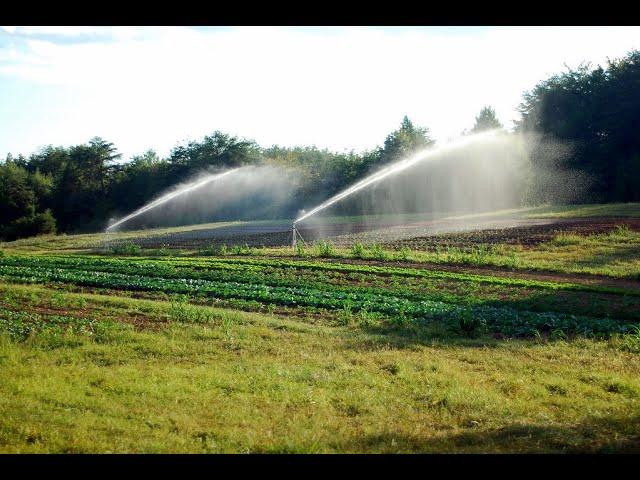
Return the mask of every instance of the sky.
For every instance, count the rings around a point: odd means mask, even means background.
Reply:
[[[126,160],[151,148],[164,157],[177,145],[200,138],[217,130],[257,141],[262,146],[314,145],[336,151],[367,150],[383,144],[385,137],[399,126],[405,114],[418,126],[427,127],[435,140],[446,142],[473,126],[475,116],[485,104],[494,107],[501,122],[509,129],[519,116],[517,109],[523,93],[550,76],[585,62],[596,66],[640,47],[640,27],[145,27],[4,27],[0,27],[0,156],[31,153],[48,144],[70,146],[99,136],[115,144]]]

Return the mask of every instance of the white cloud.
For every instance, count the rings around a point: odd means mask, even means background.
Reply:
[[[24,27],[13,30],[27,37],[22,44],[0,51],[0,75],[74,92],[74,99],[58,117],[56,128],[47,130],[50,139],[34,138],[35,144],[65,142],[54,135],[80,142],[95,134],[111,139],[128,155],[153,146],[164,154],[180,140],[197,138],[216,129],[254,138],[261,144],[310,144],[337,149],[365,149],[380,144],[406,113],[417,123],[429,127],[435,136],[443,141],[470,127],[481,106],[492,104],[505,124],[518,117],[516,109],[524,90],[532,88],[538,81],[564,69],[564,62],[574,67],[584,60],[603,62],[607,56],[617,57],[638,46],[639,28],[496,28],[465,34],[463,29],[453,34],[437,29],[398,29],[390,32],[379,29],[351,28],[311,29],[248,27],[207,31],[176,27],[141,28],[67,27]],[[94,35],[90,42],[55,42],[43,35],[73,36]],[[28,147],[15,145],[11,148],[21,151]]]

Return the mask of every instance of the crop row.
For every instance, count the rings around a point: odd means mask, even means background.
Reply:
[[[63,265],[101,268],[107,262],[115,264],[119,262],[129,265],[153,265],[153,268],[160,268],[164,265],[175,267],[187,267],[191,269],[240,271],[245,274],[250,271],[267,276],[279,270],[314,271],[321,271],[329,273],[348,273],[372,275],[383,277],[395,277],[455,281],[559,291],[578,291],[633,296],[640,296],[640,291],[632,289],[620,288],[597,285],[589,285],[513,278],[433,270],[422,268],[406,268],[361,264],[315,261],[275,259],[243,258],[229,259],[225,258],[205,259],[182,258],[160,259],[137,258],[117,259],[98,257],[58,257],[30,256],[28,257],[6,257],[0,260],[0,264],[13,265]]]
[[[301,287],[325,290],[329,287],[364,293],[391,295],[412,300],[426,299],[459,304],[484,304],[504,307],[506,303],[518,310],[563,312],[594,317],[605,316],[636,321],[640,319],[640,312],[637,297],[633,296],[613,300],[607,295],[593,295],[583,292],[572,292],[570,296],[557,294],[555,289],[541,296],[517,286],[455,280],[443,280],[427,277],[405,277],[332,270],[299,269],[293,268],[298,262],[275,262],[279,267],[262,265],[263,261],[258,263],[232,262],[194,258],[163,259],[153,258],[88,257],[73,256],[11,256],[0,258],[0,265],[23,267],[59,268],[73,270],[95,271],[176,279],[187,278],[191,279],[256,284],[278,287]]]
[[[39,257],[30,262],[25,258],[14,257],[0,263],[7,266],[41,268],[58,268],[68,270],[98,271],[102,272],[178,279],[185,278],[203,280],[257,284],[262,284],[270,286],[298,286],[302,284],[308,287],[323,288],[328,283],[341,284],[345,283],[342,275],[336,274],[333,278],[308,271],[305,275],[293,269],[266,268],[255,266],[220,264],[210,264],[205,266],[189,264],[172,264],[167,262],[145,261],[130,262],[126,260],[114,259],[56,258]],[[375,292],[381,289],[366,287],[351,287],[357,290]],[[396,292],[399,296],[414,297],[409,292],[405,290]]]
[[[547,310],[596,316],[599,308],[602,313],[608,302],[607,297],[591,298],[584,296],[569,304],[546,296],[539,300],[528,294],[526,290],[510,285],[483,284],[474,282],[446,281],[430,278],[389,276],[354,272],[322,271],[307,269],[297,269],[287,266],[280,268],[241,263],[211,262],[195,260],[161,261],[157,259],[138,259],[67,257],[34,256],[30,257],[8,257],[0,262],[6,265],[96,271],[167,278],[184,278],[290,287],[302,286],[323,289],[330,286],[345,287],[357,292],[390,295],[417,300],[426,298],[451,303],[472,304],[498,302],[497,298],[513,300],[514,308],[522,310]],[[634,302],[631,297],[626,301],[631,305],[615,310],[614,317],[635,319],[639,317],[632,306]]]
[[[508,307],[495,307],[483,305],[468,307],[434,300],[405,298],[389,294],[361,290],[347,289],[326,285],[321,289],[303,285],[296,287],[198,279],[194,278],[169,278],[154,276],[134,275],[123,273],[21,266],[0,265],[0,277],[7,280],[31,283],[61,283],[92,287],[124,290],[151,291],[226,299],[235,299],[257,301],[261,303],[300,307],[312,307],[321,309],[377,312],[395,319],[412,319],[419,323],[427,323],[436,321],[454,324],[462,319],[471,318],[476,324],[484,326],[492,331],[510,335],[530,335],[541,330],[558,330],[588,334],[603,334],[629,331],[634,324],[607,318],[597,318],[554,313],[540,313],[516,310]]]
[[[202,260],[198,264],[204,267],[223,265],[233,265],[254,266],[272,268],[291,268],[301,270],[313,270],[333,272],[371,274],[381,276],[395,276],[408,278],[435,279],[456,281],[542,289],[601,293],[634,296],[640,296],[640,291],[626,288],[621,288],[598,285],[589,285],[566,282],[558,282],[506,277],[435,270],[417,266],[413,268],[397,267],[352,263],[347,263],[319,261],[249,258],[218,258],[207,260]],[[161,259],[164,261],[176,264],[183,262],[193,263],[193,259]]]

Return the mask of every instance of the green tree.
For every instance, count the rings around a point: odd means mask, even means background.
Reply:
[[[489,106],[484,106],[481,110],[478,116],[476,116],[475,121],[474,127],[471,129],[471,133],[478,133],[484,131],[496,129],[503,128],[503,126],[498,119],[495,110]]]
[[[148,150],[144,154],[135,156],[131,160],[120,167],[114,175],[110,193],[115,210],[122,214],[136,209],[148,202],[162,191],[176,182],[169,170],[170,165],[168,161],[160,158],[154,150]]]
[[[107,184],[112,165],[117,159],[121,158],[121,154],[117,152],[117,149],[113,143],[106,141],[99,137],[95,137],[89,141],[89,147],[92,154],[87,158],[91,170],[99,182],[103,196],[106,197],[107,193]]]
[[[517,131],[539,133],[547,143],[571,147],[572,153],[559,158],[550,155],[543,148],[531,155],[534,175],[543,176],[551,169],[562,171],[574,171],[590,178],[590,186],[582,195],[582,201],[640,201],[640,138],[637,133],[640,122],[640,51],[635,50],[627,54],[624,58],[607,62],[606,68],[600,67],[592,68],[588,63],[546,79],[524,94],[520,107],[521,119],[517,123]]]
[[[0,210],[0,224],[8,224],[16,220],[21,217],[28,216],[35,214],[37,203],[37,198],[31,184],[28,171],[22,167],[17,165],[11,160],[0,167],[0,204],[2,207]]]
[[[174,148],[169,159],[176,177],[184,177],[201,170],[235,167],[259,163],[261,159],[259,146],[254,141],[243,139],[217,131],[206,137],[200,142],[193,141],[185,145]]]
[[[27,169],[31,172],[39,171],[43,174],[55,175],[60,173],[69,160],[69,149],[62,147],[54,147],[50,145],[41,149],[36,153],[32,154],[29,158],[27,165]]]
[[[39,174],[30,174],[28,170],[11,159],[9,159],[4,165],[0,165],[0,219],[0,237],[9,240],[44,233],[54,233],[56,227],[54,218],[49,210],[39,213],[37,212],[39,205],[43,203],[41,197],[47,195],[51,185],[48,177]]]
[[[380,158],[381,163],[388,163],[408,156],[417,151],[434,145],[435,141],[430,137],[428,128],[415,127],[406,115],[402,121],[400,128],[388,135],[384,143]]]

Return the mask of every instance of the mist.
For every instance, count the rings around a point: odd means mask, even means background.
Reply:
[[[578,200],[589,184],[589,178],[562,167],[573,152],[573,145],[546,139],[536,134],[516,134],[495,130],[461,137],[455,141],[418,152],[377,169],[337,194],[314,206],[295,204],[303,182],[295,169],[268,165],[242,167],[219,171],[205,171],[175,186],[136,211],[120,219],[117,228],[121,230],[174,226],[225,221],[272,220],[297,216],[296,222],[301,229],[313,229],[315,239],[392,227],[394,239],[445,228],[437,220],[456,218],[454,229],[473,228],[479,226],[472,216],[548,203]],[[343,218],[356,215],[357,219]]]
[[[272,166],[246,166],[217,172],[204,171],[194,176],[189,180],[176,185],[137,211],[144,210],[148,205],[159,204],[131,218],[117,227],[120,230],[175,226],[222,221],[249,220],[258,220],[275,218],[285,211],[288,201],[299,184],[299,179],[295,171]]]
[[[574,147],[566,143],[547,139],[535,134],[515,134],[499,130],[464,136],[448,144],[428,149],[386,166],[319,205],[300,214],[298,220],[300,228],[313,228],[322,236],[330,236],[340,216],[362,216],[350,226],[340,226],[340,231],[352,233],[394,227],[393,233],[385,232],[386,237],[400,238],[426,232],[423,228],[419,233],[414,227],[425,227],[425,222],[455,218],[456,222],[449,222],[450,227],[456,229],[477,228],[478,221],[472,217],[480,215],[490,219],[490,212],[514,210],[546,203],[577,201],[589,186],[589,179],[582,173],[562,168],[565,161],[570,158]],[[446,229],[443,222],[430,224],[431,230]]]

